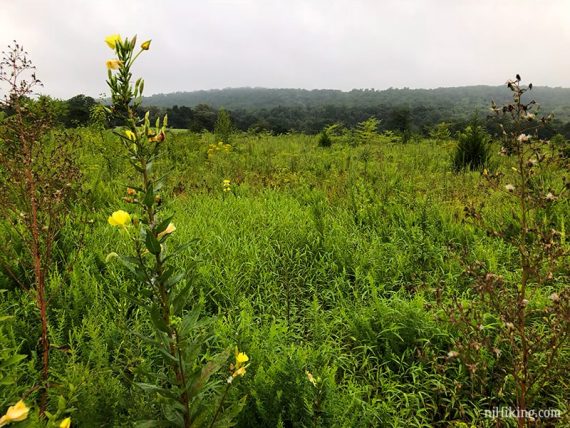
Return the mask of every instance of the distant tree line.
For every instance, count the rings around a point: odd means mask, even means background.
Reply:
[[[319,134],[326,126],[337,123],[348,128],[354,128],[360,123],[371,117],[379,121],[378,131],[392,131],[402,134],[417,134],[427,136],[442,122],[447,123],[450,131],[454,134],[465,129],[471,120],[474,114],[478,114],[482,123],[492,135],[500,132],[496,121],[488,120],[486,111],[477,111],[453,112],[446,109],[422,106],[407,107],[403,106],[350,107],[328,105],[316,107],[279,107],[255,110],[236,109],[228,112],[234,128],[241,131],[260,132],[264,131],[280,134],[290,132],[301,132],[309,134]],[[194,132],[207,131],[214,132],[218,110],[203,103],[195,107],[176,106],[163,110],[169,116],[169,124],[172,128],[187,129]],[[541,131],[543,137],[548,138],[559,133],[570,139],[570,122],[565,123],[556,119]]]
[[[265,131],[274,133],[301,132],[316,135],[329,125],[336,123],[351,128],[371,117],[379,121],[379,130],[411,134],[430,135],[438,124],[445,122],[453,134],[465,129],[476,110],[482,123],[492,135],[499,131],[495,121],[486,120],[491,99],[500,100],[503,96],[504,88],[497,92],[495,87],[470,87],[466,88],[446,88],[431,90],[392,89],[387,91],[357,90],[346,92],[326,90],[311,91],[292,89],[264,89],[248,88],[173,94],[149,97],[142,109],[149,111],[152,119],[168,113],[170,127],[198,132],[205,131],[213,132],[221,109],[220,100],[228,101],[227,112],[234,130],[257,132]],[[56,120],[61,126],[69,128],[85,126],[91,122],[93,109],[100,103],[87,95],[78,95],[66,100],[50,99]],[[543,113],[554,112],[555,119],[542,132],[544,137],[550,137],[558,133],[570,139],[570,96],[565,100],[553,88],[539,88],[534,95],[539,99],[546,95],[546,101],[543,105]],[[165,99],[193,101],[199,95],[216,105],[201,103],[192,106],[184,105],[164,106]],[[570,94],[568,89],[555,89],[562,92]],[[159,102],[160,106],[147,104],[154,101]],[[278,100],[284,105],[275,105]],[[107,123],[111,127],[117,124]]]

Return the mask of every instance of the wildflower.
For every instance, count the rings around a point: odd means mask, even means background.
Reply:
[[[122,65],[122,61],[121,61],[117,59],[113,59],[111,60],[107,60],[106,63],[107,68],[111,70],[117,70]]]
[[[236,361],[237,365],[240,365],[250,360],[246,353],[241,352],[236,355]]]
[[[456,351],[449,351],[447,355],[448,355],[448,358],[455,358],[459,356],[459,353]]]
[[[170,234],[174,232],[176,229],[175,225],[173,223],[169,223],[169,224],[166,229],[158,234],[157,238],[160,239],[165,236]]]
[[[114,34],[105,38],[105,41],[110,48],[114,50],[116,49],[116,44],[122,42],[121,38],[119,34]]]
[[[137,193],[135,189],[129,187],[128,189],[127,187],[127,194],[131,196],[135,195]]]
[[[515,188],[512,184],[507,184],[505,187],[506,190],[510,192],[512,192],[516,189]]]
[[[308,379],[315,387],[317,386],[317,382],[313,375],[308,371],[306,370],[305,372]]]
[[[125,133],[126,137],[130,140],[132,141],[136,141],[136,134],[133,132],[129,130],[126,130]]]
[[[30,410],[25,404],[23,400],[21,400],[13,406],[10,406],[6,414],[0,418],[0,427],[2,427],[13,422],[17,422],[25,420],[28,416],[29,410]]]
[[[151,40],[149,40],[145,41],[145,42],[141,44],[141,49],[144,50],[149,50],[151,42]]]
[[[61,421],[59,428],[70,428],[71,424],[71,419],[72,418],[68,417]]]
[[[113,212],[113,214],[108,218],[108,222],[110,225],[119,227],[124,228],[131,222],[131,216],[126,212],[122,210],[120,210]]]
[[[529,136],[525,134],[520,134],[517,139],[520,143],[525,143],[529,141]]]
[[[236,362],[234,366],[234,364],[230,364],[230,371],[233,371],[227,380],[228,383],[232,383],[235,378],[245,375],[248,365],[244,365],[249,359],[246,353],[238,351],[237,346],[235,352],[235,358]]]
[[[231,181],[228,179],[224,179],[222,183],[223,189],[224,192],[228,192],[231,191]]]

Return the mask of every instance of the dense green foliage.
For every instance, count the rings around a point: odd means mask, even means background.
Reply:
[[[379,120],[378,130],[390,130],[402,134],[406,140],[414,133],[430,136],[442,122],[446,122],[449,130],[453,133],[464,130],[474,112],[488,112],[489,100],[494,99],[499,105],[509,98],[503,87],[476,86],[458,88],[419,89],[355,90],[347,92],[328,90],[242,88],[153,95],[144,99],[144,107],[139,111],[142,116],[148,109],[153,119],[168,113],[171,127],[199,132],[206,130],[214,133],[219,109],[228,112],[233,128],[243,131],[270,131],[274,133],[285,133],[295,131],[317,135],[325,127],[338,122],[352,129],[359,123],[373,117]],[[541,135],[549,137],[559,133],[570,139],[570,107],[568,89],[541,87],[534,87],[534,94],[541,102],[542,111],[553,113],[555,119],[541,131]],[[67,127],[85,126],[89,123],[90,113],[96,102],[92,97],[79,95],[66,100],[56,101],[58,122]],[[482,114],[482,125],[492,134],[497,134],[499,130],[494,121],[488,121]]]
[[[507,276],[518,270],[515,249],[462,221],[465,204],[484,201],[491,216],[510,218],[499,192],[486,196],[479,191],[480,172],[452,173],[451,161],[457,142],[428,139],[404,145],[388,136],[377,135],[353,145],[349,136],[331,136],[334,142],[327,151],[319,147],[317,137],[304,135],[234,134],[231,150],[207,151],[217,141],[212,133],[169,132],[157,172],[167,173],[165,189],[171,189],[164,212],[176,214],[176,232],[170,239],[174,244],[195,240],[176,262],[191,272],[195,287],[192,305],[199,304],[215,319],[207,357],[236,344],[250,356],[251,366],[229,399],[248,398],[237,424],[242,427],[281,426],[403,427],[496,426],[494,421],[483,417],[482,411],[499,405],[513,406],[512,388],[503,370],[509,363],[507,347],[498,361],[487,356],[494,366],[483,379],[473,377],[452,353],[459,333],[451,320],[450,301],[472,298],[472,283],[464,269],[476,260]],[[49,277],[53,386],[51,394],[64,397],[77,427],[131,426],[134,420],[155,418],[161,405],[152,394],[133,385],[150,381],[147,374],[161,369],[155,348],[143,339],[153,330],[147,315],[124,294],[137,285],[118,264],[106,261],[108,252],[124,250],[106,219],[113,210],[130,208],[123,200],[128,173],[127,162],[117,155],[116,137],[107,130],[79,128],[75,156],[83,172],[83,200],[78,202],[58,241],[59,268]],[[0,379],[10,379],[0,390],[0,409],[16,401],[25,393],[31,400],[36,392],[22,386],[34,384],[39,364],[37,352],[38,324],[35,306],[12,277],[19,274],[17,257],[1,268],[0,335]],[[551,382],[540,397],[540,407],[567,410],[568,374]],[[554,280],[533,298],[542,302],[569,281],[568,263],[554,271]],[[552,215],[554,227],[563,229],[568,207],[567,199]],[[6,354],[26,356],[5,369]],[[5,221],[0,226],[2,243],[13,225]],[[509,158],[495,158],[498,165],[509,170]],[[223,179],[232,181],[230,191],[224,191]],[[570,353],[566,347],[561,355],[567,363]],[[216,377],[221,385],[228,374]]]
[[[510,99],[504,86],[472,86],[468,87],[428,89],[393,89],[383,90],[363,89],[346,92],[335,90],[273,89],[259,88],[230,88],[218,90],[157,94],[144,99],[145,107],[168,111],[173,127],[197,131],[204,130],[212,131],[217,109],[224,108],[230,111],[235,126],[240,130],[259,129],[280,133],[298,131],[314,134],[319,133],[325,126],[335,123],[341,123],[350,128],[372,116],[381,121],[380,128],[405,133],[414,132],[426,135],[440,122],[447,121],[453,131],[463,130],[476,110],[487,113],[490,99],[502,104]],[[541,133],[550,136],[559,131],[570,139],[570,106],[568,102],[570,89],[534,87],[535,98],[540,100],[543,111],[554,114],[555,120]],[[493,122],[485,123],[491,133],[498,131]]]
[[[489,136],[475,118],[463,132],[459,132],[457,137],[458,143],[453,159],[453,167],[456,172],[467,168],[473,170],[477,170],[481,171],[484,167],[488,167],[491,155],[491,140]]]

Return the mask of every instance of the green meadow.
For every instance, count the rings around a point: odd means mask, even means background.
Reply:
[[[488,408],[515,406],[515,387],[510,374],[510,345],[500,341],[497,351],[477,354],[484,370],[472,371],[457,348],[465,332],[456,321],[458,304],[478,300],[471,271],[477,265],[516,283],[521,274],[518,250],[466,218],[464,207],[484,203],[482,211],[491,225],[512,217],[512,206],[503,191],[485,189],[482,171],[453,172],[452,161],[457,141],[416,138],[405,144],[394,135],[372,134],[363,144],[355,144],[347,137],[333,137],[331,147],[319,147],[317,135],[234,134],[224,146],[209,132],[168,131],[155,171],[164,178],[161,207],[165,216],[174,215],[175,230],[165,244],[166,248],[188,243],[172,263],[188,272],[183,281],[191,283],[186,308],[197,308],[209,320],[196,362],[201,365],[223,350],[236,347],[250,358],[246,373],[236,381],[225,398],[229,403],[246,400],[232,423],[240,427],[476,427],[517,426],[514,418],[497,421],[483,415]],[[77,427],[126,427],[162,414],[163,396],[139,384],[152,383],[151,374],[164,372],[157,349],[144,339],[155,334],[147,313],[128,296],[140,286],[112,253],[128,253],[127,233],[111,226],[106,219],[117,209],[133,213],[133,206],[124,199],[133,174],[113,131],[89,127],[73,130],[73,153],[82,175],[80,188],[57,238],[52,269],[45,283],[49,297],[50,381],[48,411],[69,416]],[[0,224],[4,257],[0,278],[0,403],[3,409],[24,397],[29,404],[38,399],[37,380],[41,365],[39,316],[31,290],[22,289],[16,280],[29,276],[22,266],[23,248],[12,231],[14,223],[5,218]],[[543,385],[532,407],[558,410],[567,415],[570,376],[564,371]],[[530,303],[538,309],[549,304],[549,296],[568,286],[567,257],[554,268],[554,280],[537,287]],[[568,199],[549,212],[549,220],[562,232],[567,225]],[[493,143],[492,170],[510,171],[515,166],[510,158],[498,156],[499,144]],[[226,367],[212,376],[213,388],[222,388],[229,373]],[[561,348],[555,364],[568,368],[570,353],[567,344]],[[41,426],[36,413],[20,425]],[[564,171],[554,170],[545,179],[555,180]],[[562,416],[554,421],[562,427],[570,422]]]

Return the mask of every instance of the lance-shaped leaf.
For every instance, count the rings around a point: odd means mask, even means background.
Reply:
[[[158,255],[161,251],[161,247],[159,242],[156,238],[152,232],[148,231],[146,234],[145,241],[145,245],[149,252],[153,254],[154,255]]]

